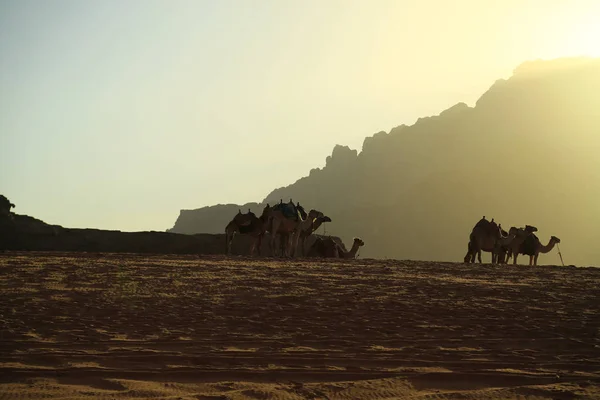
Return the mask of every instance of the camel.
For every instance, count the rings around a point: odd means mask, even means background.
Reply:
[[[516,260],[519,253],[525,255],[529,255],[529,266],[533,265],[537,267],[537,260],[540,253],[547,253],[551,251],[556,244],[560,243],[560,239],[552,235],[547,245],[542,245],[538,237],[532,233],[532,234],[527,236],[521,245],[518,252],[513,252],[514,260],[514,264],[516,264]]]
[[[512,240],[508,246],[506,261],[513,257],[513,265],[516,265],[516,259],[521,247],[525,241],[529,236],[533,235],[533,233],[538,231],[537,227],[529,225],[526,225],[525,228],[519,228],[524,230],[526,234],[517,236],[514,240]]]
[[[324,222],[332,222],[331,218],[327,217],[323,213],[316,210],[311,210],[304,221],[303,220],[299,227],[299,233],[297,246],[293,255],[299,254],[301,256],[305,256],[305,244],[306,238],[316,231]],[[280,238],[281,254],[284,254],[285,250],[285,244],[288,243],[289,237],[289,233],[279,233]],[[310,215],[318,215],[317,217],[311,220]]]
[[[530,232],[522,228],[511,227],[507,234],[503,229],[502,232],[503,234],[501,238],[497,240],[493,257],[495,256],[492,262],[502,264],[506,263],[507,259],[506,256],[509,251],[511,243],[518,237],[522,237],[527,236]]]
[[[495,260],[494,254],[496,241],[502,237],[502,233],[501,226],[494,222],[494,218],[490,221],[486,220],[485,215],[474,227],[469,237],[468,250],[464,258],[465,263],[475,263],[475,256],[477,255],[480,264],[481,262],[481,251],[492,252],[492,261]]]
[[[303,256],[305,252],[305,244],[306,238],[314,232],[325,222],[332,222],[331,218],[325,216],[322,212],[312,209],[308,212],[308,217],[299,225],[298,230],[297,249],[296,247],[295,252],[298,252],[300,256]],[[312,218],[310,217],[316,215],[316,217]]]
[[[353,245],[350,251],[346,251],[336,242],[330,237],[324,239],[319,237],[315,241],[309,250],[307,256],[309,257],[332,258],[342,258],[351,259],[355,258],[360,247],[364,246],[364,242],[359,238],[354,238]]]
[[[267,217],[270,213],[270,206],[267,204],[260,218],[257,218],[255,214],[248,210],[248,213],[244,214],[239,210],[235,217],[228,224],[225,229],[226,237],[226,254],[231,254],[231,244],[235,235],[238,234],[245,234],[255,237],[250,250],[250,255],[253,255],[256,248],[258,249],[258,254],[260,254],[262,239],[265,233],[265,228],[267,220]]]
[[[308,218],[314,219],[318,216],[313,213],[312,215],[307,215],[304,209],[298,202],[295,206],[290,198],[290,202],[284,205],[282,201],[276,206],[271,209],[268,218],[267,230],[271,233],[271,238],[270,247],[274,252],[275,246],[276,236],[281,234],[282,238],[288,238],[284,241],[287,242],[284,254],[287,257],[291,257],[297,244],[298,236],[296,233],[301,223]],[[289,210],[292,210],[296,217],[289,217]]]

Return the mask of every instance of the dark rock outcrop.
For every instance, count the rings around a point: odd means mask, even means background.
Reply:
[[[178,254],[225,254],[225,234],[211,234],[205,233],[188,235],[175,233],[150,231],[146,232],[123,232],[116,230],[82,229],[73,229],[60,226],[47,224],[42,221],[29,216],[13,214],[11,220],[4,220],[0,222],[0,250],[37,251],[57,251],[131,253]],[[252,238],[244,235],[236,235],[232,244],[232,255],[248,255],[252,244]],[[270,255],[268,242],[271,236],[266,235],[263,241],[261,255],[266,256]],[[306,242],[307,249],[311,244],[314,238],[309,238]]]

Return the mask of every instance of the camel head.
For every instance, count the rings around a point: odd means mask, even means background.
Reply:
[[[319,225],[322,223],[327,222],[332,222],[331,218],[327,216],[323,215],[325,214],[315,209],[311,209],[308,214],[308,219],[316,223],[318,219]]]
[[[538,231],[538,229],[536,227],[528,225],[526,225],[524,230],[529,233],[533,233]]]
[[[321,212],[317,210],[313,209],[311,209],[308,214],[308,218],[312,220],[314,220],[318,218],[323,218],[324,216],[325,215]]]
[[[551,236],[551,239],[550,240],[556,243],[560,243],[561,242],[559,238],[555,236]]]
[[[509,230],[509,237],[510,235],[519,236],[524,236],[530,234],[525,229],[521,228],[517,228],[513,226]]]
[[[359,247],[361,247],[365,245],[364,241],[359,238],[354,238],[354,244],[355,244]]]

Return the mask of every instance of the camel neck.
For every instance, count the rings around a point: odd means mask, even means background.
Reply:
[[[540,253],[547,253],[551,251],[554,247],[556,243],[555,240],[554,240],[551,238],[547,245],[543,246],[540,247]]]

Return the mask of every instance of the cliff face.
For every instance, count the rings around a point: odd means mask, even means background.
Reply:
[[[540,238],[545,244],[551,235],[559,236],[565,262],[580,265],[600,264],[600,248],[593,237],[600,223],[600,59],[564,59],[562,60],[529,62],[518,67],[510,79],[496,81],[472,108],[460,103],[436,116],[421,119],[411,126],[402,126],[366,138],[361,153],[337,145],[324,168],[311,170],[309,175],[286,187],[273,190],[261,204],[249,206],[259,213],[264,202],[278,202],[280,198],[298,200],[307,207],[320,209],[334,220],[327,227],[328,232],[341,236],[346,243],[355,235],[367,242],[360,253],[365,256],[441,260],[461,260],[465,253],[469,232],[482,215],[500,222],[505,228],[530,224],[539,227]],[[232,205],[182,212],[172,232],[221,232],[239,207]],[[540,263],[556,263],[560,261],[555,251],[540,257]]]

